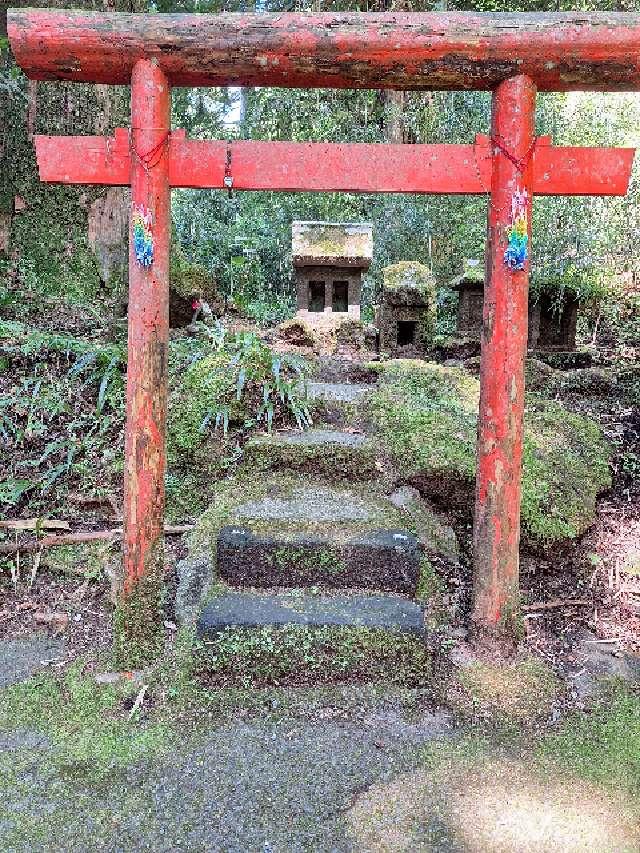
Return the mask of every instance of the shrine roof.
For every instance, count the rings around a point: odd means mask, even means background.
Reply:
[[[292,226],[292,257],[295,266],[318,265],[332,264],[367,268],[371,262],[373,251],[373,227],[371,223],[350,223],[315,221],[293,221]]]
[[[459,289],[465,285],[473,284],[476,285],[484,285],[484,280],[485,276],[484,265],[482,261],[477,259],[465,259],[462,273],[449,281],[447,286],[452,289]]]

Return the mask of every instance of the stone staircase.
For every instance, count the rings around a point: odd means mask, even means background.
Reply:
[[[427,685],[432,671],[426,643],[424,600],[437,584],[433,567],[443,560],[457,561],[457,544],[453,533],[411,488],[394,489],[376,459],[374,439],[364,431],[367,402],[373,386],[366,382],[336,381],[334,364],[328,376],[320,376],[308,389],[321,424],[304,433],[288,432],[255,438],[245,447],[245,461],[236,478],[222,482],[213,506],[201,519],[192,536],[189,557],[180,562],[176,614],[180,622],[195,622],[200,643],[200,666],[212,683],[223,685],[312,684],[342,681],[384,681],[412,685]]]

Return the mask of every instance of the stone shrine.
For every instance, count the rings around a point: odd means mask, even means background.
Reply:
[[[579,302],[573,294],[565,293],[560,309],[554,304],[553,296],[547,291],[543,290],[537,294],[530,293],[528,311],[528,349],[547,351],[570,351],[576,348],[576,331]],[[457,316],[457,333],[466,337],[480,339],[482,330],[482,318],[485,271],[483,261],[476,259],[466,259],[464,263],[463,272],[449,282],[448,286],[459,293]]]
[[[293,221],[292,226],[292,260],[296,275],[297,315],[309,321],[330,315],[338,315],[334,318],[360,319],[360,300],[362,276],[371,264],[373,247],[373,229],[370,223],[345,223],[309,221]]]
[[[386,267],[383,273],[382,301],[377,313],[376,321],[380,334],[380,351],[386,355],[395,356],[401,354],[422,355],[429,347],[433,338],[437,310],[435,281],[429,269],[418,262],[404,261]]]

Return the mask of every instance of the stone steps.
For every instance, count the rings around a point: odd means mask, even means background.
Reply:
[[[379,596],[333,596],[265,594],[231,592],[212,599],[202,611],[197,627],[201,650],[196,665],[209,682],[226,686],[247,686],[292,684],[301,685],[355,681],[389,682],[411,686],[424,686],[429,683],[432,672],[430,656],[425,643],[423,610],[417,604],[402,598]]]
[[[286,470],[317,474],[337,479],[368,480],[377,477],[375,450],[371,439],[363,433],[334,429],[329,425],[322,425],[303,432],[281,432],[254,438],[245,445],[244,451],[247,462],[264,471],[273,470]]]
[[[318,585],[329,588],[361,588],[415,594],[420,570],[421,550],[415,536],[405,530],[374,530],[345,536],[344,532],[312,534],[294,531],[288,534],[256,534],[249,527],[227,526],[220,531],[216,548],[218,576],[227,583],[237,586],[260,587]]]
[[[347,383],[311,382],[307,384],[307,396],[310,401],[314,419],[321,418],[325,423],[340,427],[362,425],[364,421],[363,416],[367,411],[366,402],[372,390],[372,385]]]
[[[351,681],[387,682],[422,687],[428,685],[433,671],[426,642],[424,609],[412,598],[427,587],[433,554],[449,559],[456,546],[434,513],[410,490],[386,493],[371,436],[352,427],[365,423],[368,397],[375,387],[376,372],[364,365],[326,359],[306,387],[312,410],[324,423],[304,432],[283,432],[251,439],[244,447],[244,479],[221,481],[210,512],[205,514],[191,541],[200,543],[179,566],[183,622],[198,610],[197,629],[201,650],[197,663],[204,678],[217,686],[307,685]]]

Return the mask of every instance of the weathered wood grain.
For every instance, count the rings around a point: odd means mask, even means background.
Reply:
[[[501,81],[518,74],[527,74],[540,90],[634,90],[640,88],[640,13],[410,13],[156,14],[136,14],[15,9],[8,12],[8,33],[17,61],[31,79],[60,79],[128,85],[135,62],[144,58],[156,61],[174,86],[259,85],[263,86],[397,89],[416,90],[491,90]]]
[[[416,145],[265,142],[248,140],[235,142],[187,140],[183,130],[175,130],[169,140],[169,182],[172,187],[223,189],[227,148],[231,153],[231,168],[234,190],[383,192],[403,192],[441,194],[480,194],[491,190],[491,145],[488,137],[479,135],[474,145]],[[624,195],[628,188],[635,149],[552,147],[548,138],[541,138],[534,155],[534,195]],[[35,142],[40,179],[47,182],[118,185],[124,186],[130,183],[131,158],[128,131],[116,128],[114,138],[35,136]]]

